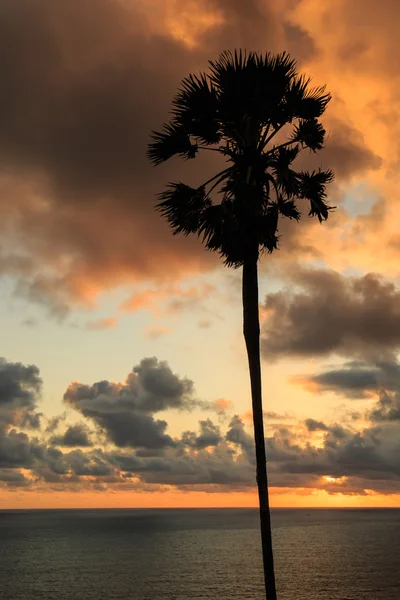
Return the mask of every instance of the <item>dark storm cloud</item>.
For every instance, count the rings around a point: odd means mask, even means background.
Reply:
[[[302,386],[309,391],[320,394],[321,392],[332,391],[347,398],[354,399],[361,399],[370,397],[372,393],[377,393],[381,390],[387,391],[400,391],[400,365],[394,361],[364,362],[356,361],[352,361],[343,364],[339,367],[314,375],[308,375],[293,377],[291,381],[294,383]]]
[[[167,426],[167,422],[163,420],[154,419],[153,416],[142,412],[136,408],[125,404],[124,399],[118,400],[113,398],[111,402],[103,397],[99,399],[95,398],[89,403],[74,406],[86,417],[89,418],[103,430],[114,444],[121,447],[129,446],[133,447],[156,448],[162,448],[174,444],[172,438],[165,433]]]
[[[267,452],[271,487],[298,487],[327,489],[331,493],[365,493],[365,489],[376,489],[386,494],[400,491],[400,478],[398,428],[391,425],[379,427],[370,427],[358,432],[334,424],[329,425],[309,419],[305,423],[310,432],[320,431],[323,436],[319,447],[314,446],[296,430],[281,428],[275,431],[273,436],[266,438]],[[140,478],[140,484],[171,485],[183,489],[195,489],[199,486],[222,486],[225,490],[246,489],[255,485],[255,468],[247,449],[247,443],[244,449],[237,436],[230,442],[222,440],[209,451],[177,448],[166,448],[161,456],[141,456],[135,451],[111,451],[101,453],[101,459],[118,471],[125,482],[132,478]],[[241,429],[238,422],[233,427]]]
[[[7,429],[0,426],[0,468],[28,468],[32,466],[36,460],[44,456],[45,450],[36,438],[31,438],[26,434],[15,429]]]
[[[114,453],[108,456],[110,461],[122,470],[136,476],[140,476],[141,481],[146,483],[178,486],[176,487],[207,485],[214,485],[247,487],[254,482],[254,468],[246,460],[236,458],[230,448],[222,441],[210,452],[197,448],[196,453],[174,449],[169,449],[165,456],[144,458],[129,454]]]
[[[88,430],[85,425],[82,424],[70,425],[62,435],[56,435],[51,438],[50,441],[51,444],[60,446],[69,447],[89,447],[93,445],[90,439]]]
[[[86,385],[78,383],[72,383],[68,388],[63,399],[74,406],[81,406],[94,400],[114,398],[128,408],[134,408],[141,411],[151,413],[168,409],[189,410],[195,407],[193,382],[187,378],[181,378],[173,372],[166,361],[160,361],[154,357],[142,359],[139,365],[134,366],[123,384],[105,381],[101,381],[91,385]]]
[[[329,133],[326,145],[321,154],[320,160],[333,169],[337,178],[343,180],[350,178],[355,173],[359,174],[370,170],[374,170],[379,168],[382,163],[382,159],[365,146],[361,134],[353,127],[337,119],[332,118],[327,120],[326,127]]]
[[[30,428],[37,428],[40,424],[40,416],[36,411],[36,407],[41,389],[42,383],[39,373],[39,369],[35,366],[9,362],[3,358],[0,358],[0,424],[15,425],[19,425]]]
[[[0,6],[0,68],[2,75],[0,123],[0,198],[5,239],[10,226],[14,230],[12,246],[5,244],[0,260],[0,270],[19,277],[18,291],[36,302],[46,302],[57,316],[65,316],[72,301],[89,301],[104,288],[139,279],[168,280],[210,268],[218,262],[193,239],[170,237],[167,226],[153,211],[154,195],[161,190],[165,181],[182,174],[176,163],[154,171],[146,161],[145,152],[150,130],[159,127],[166,117],[169,103],[180,80],[191,71],[203,67],[222,50],[238,46],[276,51],[286,48],[301,59],[310,57],[315,51],[312,41],[305,31],[285,21],[284,12],[273,2],[210,1],[203,6],[221,13],[223,22],[205,34],[196,47],[189,50],[166,36],[165,25],[157,13],[147,18],[145,4],[112,0],[86,0],[82,3],[63,0],[4,0]],[[355,133],[341,122],[332,133],[326,152],[339,174],[349,174],[372,165],[373,159]],[[207,158],[196,165],[185,165],[188,181],[200,183],[214,165],[212,159]]]
[[[76,450],[67,454],[66,459],[74,475],[81,476],[104,477],[114,475],[115,473],[114,469],[108,462],[103,459],[102,454],[93,452],[88,455],[80,450]]]
[[[254,445],[254,441],[252,436],[247,432],[243,421],[238,415],[234,415],[229,424],[228,429],[225,436],[226,441],[234,444],[241,449],[241,450],[248,458],[252,464],[255,462]]]
[[[37,412],[37,404],[39,400],[42,385],[39,370],[35,365],[26,365],[10,362],[1,357],[0,362],[0,469],[30,468],[44,453],[44,448],[37,438],[32,438],[24,432],[18,430],[19,426],[25,429],[38,429],[40,425],[40,418],[41,414]],[[14,477],[14,472],[10,470],[10,486],[12,479],[17,486],[19,476]]]
[[[2,269],[24,275],[20,289],[38,302],[52,296],[55,309],[65,313],[67,298],[84,296],[90,292],[84,286],[90,281],[94,292],[108,280],[118,285],[128,274],[141,278],[150,276],[165,277],[164,262],[169,264],[169,275],[186,269],[191,270],[209,262],[209,256],[199,250],[194,240],[177,240],[172,245],[167,227],[153,211],[154,197],[165,178],[163,170],[153,171],[144,156],[149,132],[165,119],[169,101],[177,84],[201,54],[194,58],[176,43],[164,37],[148,37],[148,25],[140,10],[114,0],[90,0],[77,4],[64,0],[18,0],[2,3],[0,9],[0,65],[3,76],[0,123],[0,157],[4,172],[2,198],[7,197],[2,223],[13,223],[19,212],[19,229],[16,237],[32,258],[23,260],[11,252],[2,257]],[[38,260],[55,270],[50,276],[33,274]],[[61,265],[67,255],[71,264],[67,271]],[[37,196],[43,197],[44,204],[38,205]],[[156,258],[162,248],[163,262]],[[15,203],[10,203],[10,195],[15,196]]]
[[[216,446],[220,443],[222,439],[220,427],[216,425],[209,419],[199,422],[200,428],[199,434],[189,431],[182,433],[182,443],[187,446],[199,449]]]
[[[324,422],[315,420],[315,419],[310,418],[305,420],[305,424],[308,430],[308,431],[312,432],[319,431],[327,431],[328,429],[327,425]]]
[[[400,393],[393,393],[382,390],[379,395],[379,399],[371,411],[367,414],[371,421],[381,422],[388,421],[398,421],[400,424]]]
[[[400,347],[400,292],[393,283],[387,282],[377,275],[371,273],[359,278],[353,277],[346,277],[334,271],[305,269],[293,274],[292,282],[297,291],[285,290],[266,295],[264,306],[269,315],[265,322],[262,333],[262,348],[265,357],[271,360],[289,356],[308,357],[334,354],[346,356],[385,356]]]
[[[296,165],[300,168],[311,169],[317,169],[323,164],[329,166],[334,171],[336,179],[341,181],[348,180],[355,173],[361,174],[366,171],[378,169],[382,163],[382,159],[365,146],[362,134],[356,129],[342,120],[330,114],[329,109],[327,114],[324,118],[324,126],[327,132],[327,138],[323,150],[317,154],[302,153],[296,161]],[[339,100],[335,97],[333,101],[336,105],[336,110],[339,112],[343,108]]]
[[[53,434],[66,419],[66,413],[62,414],[64,415],[59,415],[46,419],[47,424],[46,425],[44,429],[45,432],[49,434]]]
[[[90,386],[77,383],[70,384],[64,395],[64,401],[73,407],[102,428],[117,446],[129,446],[156,449],[174,445],[172,438],[165,433],[167,426],[166,420],[154,420],[153,413],[167,409],[192,410],[196,405],[193,382],[186,378],[181,378],[172,372],[168,364],[155,358],[145,358],[137,365],[127,377],[124,384],[101,381]]]
[[[24,486],[29,485],[29,481],[22,473],[17,470],[11,469],[0,469],[0,484],[2,483],[11,488]]]
[[[330,390],[342,393],[347,397],[358,398],[364,398],[367,391],[376,390],[378,386],[378,373],[366,368],[356,368],[350,369],[341,369],[333,370],[310,377],[310,381],[316,384],[321,391],[328,391]]]
[[[290,478],[290,474],[304,475],[303,483],[297,478],[297,485],[301,486],[306,484],[308,476],[326,476],[339,479],[344,477],[362,479],[361,487],[374,489],[374,480],[391,482],[390,487],[400,491],[400,464],[398,460],[399,443],[398,438],[398,428],[388,427],[377,428],[373,427],[367,428],[360,432],[356,432],[337,426],[326,426],[322,447],[316,447],[306,443],[299,446],[297,435],[293,433],[284,437],[276,436],[267,440],[267,447],[271,448],[279,460],[275,463],[273,456],[271,467],[271,483],[276,476],[283,486],[286,477]],[[339,485],[336,490],[346,492],[346,485]]]

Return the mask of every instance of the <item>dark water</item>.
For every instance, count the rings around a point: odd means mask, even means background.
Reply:
[[[224,600],[262,600],[263,593],[257,511],[245,509],[175,510],[0,511],[0,598],[6,600]],[[273,531],[279,600],[400,600],[400,510],[274,510],[273,515]]]

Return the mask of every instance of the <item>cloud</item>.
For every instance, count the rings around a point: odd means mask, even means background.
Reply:
[[[64,422],[65,421],[67,416],[65,411],[64,414],[55,416],[50,418],[46,419],[47,424],[45,428],[44,427],[44,432],[48,434],[52,434],[59,428],[60,424]]]
[[[274,411],[263,411],[263,416],[266,427],[271,421],[276,422],[274,421],[279,421],[283,422],[288,421],[295,419],[294,415],[287,413],[278,413]],[[242,419],[246,421],[253,422],[253,415],[252,411],[248,411],[242,415]]]
[[[210,295],[210,293],[215,291],[215,287],[204,282],[199,285],[194,285],[187,287],[175,284],[162,285],[135,291],[127,300],[122,303],[121,308],[124,312],[134,312],[145,309],[151,311],[155,316],[179,314],[185,310],[191,310],[199,306],[201,307],[201,302]]]
[[[115,471],[112,466],[107,461],[103,459],[101,453],[97,452],[93,452],[89,454],[85,453],[80,450],[75,450],[67,454],[66,459],[70,467],[73,474],[81,477],[83,476],[102,477],[108,477],[114,475]]]
[[[171,236],[166,225],[154,211],[154,198],[167,180],[181,175],[181,166],[173,162],[165,168],[153,170],[146,160],[145,152],[150,130],[158,127],[166,118],[170,101],[180,80],[190,72],[202,68],[223,49],[239,46],[262,50],[279,51],[286,48],[302,61],[313,66],[312,59],[320,55],[314,32],[296,23],[286,0],[275,3],[247,2],[214,0],[201,3],[178,0],[166,3],[159,0],[128,2],[120,0],[88,0],[82,5],[66,0],[16,0],[2,3],[0,10],[0,47],[3,88],[0,121],[0,198],[4,199],[2,206],[0,270],[16,278],[18,292],[33,301],[46,304],[54,314],[62,317],[79,302],[92,306],[100,292],[124,284],[155,281],[158,285],[175,280],[181,280],[213,268],[218,264],[217,258],[204,251],[196,239]],[[332,131],[326,150],[326,159],[332,162],[340,177],[349,178],[356,173],[375,168],[378,160],[357,131],[339,106],[337,113],[343,118],[329,117]],[[208,157],[185,166],[187,181],[200,183],[215,166],[214,157]],[[302,235],[299,230],[295,241],[299,248]],[[320,82],[326,81],[322,72]]]
[[[380,422],[388,421],[392,422],[396,421],[400,422],[400,392],[392,393],[382,390],[378,401],[370,412],[367,414],[371,421]]]
[[[2,423],[0,427],[0,485],[10,490],[23,486],[27,490],[83,491],[88,490],[108,491],[128,489],[150,492],[168,486],[187,491],[199,489],[210,492],[255,489],[255,461],[252,431],[238,415],[234,415],[226,425],[214,423],[209,417],[200,419],[197,431],[188,430],[173,439],[168,433],[167,420],[156,419],[156,413],[173,410],[191,410],[205,407],[196,401],[193,382],[174,374],[167,363],[151,358],[142,360],[128,375],[124,383],[100,382],[91,385],[71,384],[65,394],[65,402],[82,414],[86,421],[78,424],[66,424],[62,433],[57,432],[60,424],[65,422],[64,416],[49,419],[42,426],[43,440],[20,431],[14,411],[9,412],[15,423]],[[363,414],[363,427],[359,428],[354,420],[345,425],[308,418],[301,422],[292,417],[289,424],[274,424],[269,430],[266,440],[270,485],[274,488],[324,489],[331,494],[365,494],[370,490],[391,495],[400,492],[399,441],[398,364],[384,363],[378,367],[384,375],[387,388],[381,392],[375,404]],[[33,396],[41,385],[38,368],[3,362],[8,380],[15,384],[1,387],[4,405],[5,389],[14,391],[6,396],[27,401],[21,385],[33,385]],[[226,415],[232,404],[220,399],[206,408]],[[107,435],[107,443],[102,446],[100,435],[92,436],[86,422],[90,422]],[[365,367],[362,363],[345,363],[345,369]]]
[[[318,421],[314,419],[310,418],[305,420],[305,424],[309,432],[322,431],[328,431],[328,428],[326,424],[321,421]]]
[[[110,460],[129,473],[134,476],[140,476],[141,482],[154,484],[171,485],[183,489],[195,489],[203,484],[212,489],[212,485],[219,485],[226,489],[247,489],[254,479],[253,470],[246,461],[239,460],[224,442],[214,447],[212,451],[199,449],[184,452],[171,449],[166,456],[154,458],[138,458],[137,456],[117,453],[110,455]]]
[[[42,384],[38,368],[32,364],[27,366],[20,363],[16,363],[8,362],[5,358],[0,358],[0,425],[19,425],[30,428],[38,428],[40,424],[40,415],[36,412],[36,408],[40,393]]]
[[[0,147],[2,159],[1,197],[9,199],[3,208],[3,225],[14,230],[13,246],[5,245],[0,263],[3,270],[21,278],[20,291],[37,301],[52,299],[54,310],[64,313],[71,301],[91,302],[100,290],[127,282],[151,278],[161,281],[207,268],[212,257],[200,250],[195,240],[172,240],[167,227],[154,211],[154,199],[165,178],[163,171],[153,171],[144,156],[150,130],[163,120],[175,87],[201,56],[194,57],[183,50],[180,44],[165,36],[149,35],[149,25],[141,6],[110,0],[91,0],[78,7],[65,0],[55,3],[50,0],[16,1],[1,6],[1,45],[3,84]],[[156,258],[162,253],[163,262]]]
[[[215,425],[210,419],[199,421],[200,428],[200,432],[198,436],[193,432],[189,431],[182,433],[182,443],[190,447],[198,449],[203,449],[209,447],[217,446],[222,440],[221,432],[219,426]]]
[[[315,375],[300,375],[291,378],[291,382],[302,387],[308,391],[315,394],[332,391],[337,394],[350,399],[364,399],[376,395],[381,392],[400,391],[400,365],[394,361],[365,362],[355,361],[350,361],[339,366],[339,367],[322,372]]]
[[[55,435],[50,439],[50,443],[58,446],[71,447],[87,447],[94,446],[90,439],[88,430],[84,424],[78,424],[76,425],[70,425],[62,435]]]
[[[395,351],[400,345],[400,313],[399,308],[400,292],[392,282],[386,281],[377,274],[370,273],[361,277],[347,277],[331,270],[303,269],[293,273],[291,281],[295,291],[286,290],[268,294],[265,299],[264,307],[269,317],[263,322],[262,341],[262,348],[265,358],[274,360],[286,356],[309,357],[321,357],[333,354],[344,356],[385,356]]]
[[[0,426],[0,468],[28,468],[32,466],[36,460],[44,454],[45,449],[36,438],[31,439],[26,433],[21,432],[14,428],[7,430],[4,426]]]
[[[375,490],[385,493],[398,493],[400,489],[400,472],[397,458],[398,448],[398,429],[391,426],[382,428],[370,427],[358,432],[335,424],[331,425],[310,420],[306,424],[306,434],[301,433],[301,428],[279,428],[266,439],[270,484],[274,488],[312,488],[325,489],[328,493],[355,494],[364,494],[366,490]],[[150,484],[168,485],[187,490],[194,489],[205,485],[205,491],[210,491],[214,485],[222,486],[225,491],[254,488],[255,482],[255,472],[253,456],[254,448],[251,436],[243,429],[240,419],[235,418],[225,436],[202,449],[195,441],[198,436],[189,432],[182,438],[183,446],[166,448],[159,456],[140,455],[135,451],[114,451],[102,453],[102,459],[110,464],[120,472],[122,479],[134,480],[136,485]],[[310,440],[310,432],[320,434],[319,443],[316,447]]]
[[[90,385],[71,383],[64,395],[64,401],[103,429],[116,445],[149,448],[160,448],[174,444],[172,438],[165,433],[167,426],[166,421],[153,419],[153,413],[169,409],[192,410],[196,405],[193,382],[186,378],[181,378],[172,372],[168,364],[155,358],[146,358],[133,368],[123,384],[103,381]]]
[[[331,493],[363,493],[367,489],[374,489],[376,484],[381,489],[386,489],[388,493],[400,491],[400,471],[396,456],[398,449],[397,429],[389,426],[384,428],[368,427],[358,432],[336,425],[330,426],[320,422],[307,422],[307,431],[323,432],[322,445],[315,446],[303,440],[300,435],[287,430],[283,436],[279,434],[267,439],[267,451],[272,462],[270,470],[272,482],[278,480],[281,485],[290,485],[290,474],[295,475],[294,484],[301,486],[316,485],[315,477],[319,479],[317,486],[323,489],[327,480],[337,480],[329,489]]]
[[[13,469],[0,469],[0,485],[2,483],[11,488],[20,487],[24,486],[29,485],[29,481],[19,470]]]
[[[229,427],[225,437],[226,440],[235,444],[240,447],[243,452],[250,456],[254,450],[254,442],[251,435],[246,431],[244,423],[242,419],[238,415],[234,415],[229,424]]]
[[[214,403],[214,408],[219,417],[225,417],[229,411],[233,410],[233,405],[232,401],[224,398],[218,398]]]

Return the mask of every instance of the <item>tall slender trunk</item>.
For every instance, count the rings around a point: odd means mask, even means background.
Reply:
[[[261,367],[260,362],[260,334],[258,296],[258,275],[257,271],[258,251],[250,257],[245,260],[243,268],[242,290],[243,296],[243,329],[248,357],[251,384],[252,406],[255,440],[258,494],[259,498],[262,549],[266,595],[267,600],[277,600],[276,592],[271,529],[268,486],[263,418],[262,401]]]

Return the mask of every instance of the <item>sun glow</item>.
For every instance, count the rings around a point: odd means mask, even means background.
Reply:
[[[342,484],[347,480],[347,477],[337,477],[339,478],[328,476],[323,476],[323,479],[329,483]]]

